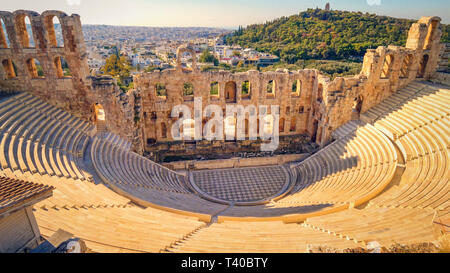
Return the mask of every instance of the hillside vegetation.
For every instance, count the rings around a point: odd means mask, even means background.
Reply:
[[[367,49],[377,47],[381,45],[405,45],[409,28],[416,20],[399,19],[390,17],[358,12],[336,11],[327,11],[319,9],[307,9],[309,10],[287,17],[282,17],[266,23],[250,25],[245,28],[240,28],[227,38],[227,44],[238,44],[244,47],[250,47],[263,52],[267,52],[279,56],[281,60],[289,64],[293,64],[300,60],[316,59],[361,61]],[[443,33],[442,42],[450,42],[450,30],[449,25],[442,25]]]

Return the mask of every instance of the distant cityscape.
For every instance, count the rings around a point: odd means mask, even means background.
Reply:
[[[196,27],[185,28],[165,27],[142,27],[120,26],[94,25],[83,25],[83,32],[88,53],[88,62],[92,74],[102,74],[101,69],[108,57],[113,54],[118,54],[127,58],[135,72],[143,71],[149,68],[157,68],[161,70],[175,66],[176,58],[176,49],[182,44],[191,43],[196,51],[197,63],[199,67],[206,66],[212,66],[215,64],[209,63],[201,63],[199,60],[201,53],[207,50],[210,53],[221,63],[236,67],[239,63],[257,65],[264,67],[279,61],[278,57],[263,52],[259,52],[251,48],[243,48],[239,46],[231,46],[225,44],[226,36],[232,34],[230,30],[216,28]],[[182,64],[187,67],[192,66],[192,61],[191,56],[182,56]]]

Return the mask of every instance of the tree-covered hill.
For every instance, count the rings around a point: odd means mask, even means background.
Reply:
[[[245,28],[240,28],[227,38],[227,44],[238,44],[245,47],[252,47],[259,51],[268,52],[278,56],[287,63],[293,63],[301,59],[317,59],[340,60],[347,59],[361,60],[367,49],[389,44],[405,46],[409,28],[416,20],[399,19],[390,17],[358,12],[336,11],[327,11],[319,9],[310,9],[293,16],[279,18],[267,23],[250,25]],[[443,42],[450,42],[450,27],[446,24],[443,28]]]

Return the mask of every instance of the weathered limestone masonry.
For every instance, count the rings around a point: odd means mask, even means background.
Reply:
[[[224,110],[228,104],[251,105],[280,105],[280,113],[279,128],[281,147],[298,147],[300,153],[309,141],[323,146],[330,141],[332,131],[375,105],[388,96],[417,78],[428,80],[434,75],[446,51],[440,41],[441,34],[439,17],[423,17],[410,28],[406,47],[391,46],[368,50],[364,58],[363,68],[360,74],[350,77],[338,77],[332,81],[316,70],[289,71],[280,69],[274,72],[249,71],[244,73],[216,72],[202,72],[197,69],[195,52],[190,45],[180,47],[177,53],[178,67],[160,72],[142,73],[134,77],[135,89],[123,94],[112,77],[90,77],[87,56],[79,15],[74,14],[70,16],[58,11],[46,11],[41,14],[31,11],[18,10],[14,12],[0,12],[0,17],[7,27],[0,32],[0,92],[30,92],[75,115],[96,122],[95,109],[104,108],[106,129],[129,140],[138,154],[153,149],[176,153],[196,153],[202,150],[212,152],[228,150],[237,151],[254,151],[262,142],[248,140],[236,142],[218,141],[199,141],[195,142],[175,141],[171,134],[171,126],[177,119],[169,116],[174,105],[186,104],[194,114],[194,97],[201,97],[203,108],[210,104],[217,104]],[[64,45],[57,44],[53,22],[55,15],[61,23]],[[194,62],[191,69],[181,67],[181,55],[186,52],[190,53]],[[62,71],[61,58],[67,62],[72,76],[66,77]],[[33,33],[27,33],[25,17],[29,17]],[[42,67],[44,76],[37,73],[36,60]],[[202,118],[202,126],[208,121]],[[30,34],[35,44],[30,43]]]
[[[320,114],[313,116],[309,119],[319,123],[317,134],[317,142],[323,145],[329,141],[332,131],[346,122],[357,117],[359,113],[363,113],[380,102],[387,97],[416,79],[429,80],[437,68],[440,55],[442,51],[440,21],[440,17],[423,17],[411,26],[408,36],[406,47],[390,46],[386,47],[381,46],[374,50],[368,50],[364,58],[363,67],[360,74],[352,77],[339,77],[330,82],[327,78],[319,76],[318,83],[323,85],[324,93],[324,100],[318,106]],[[310,134],[315,133],[314,126],[308,128]]]
[[[182,104],[186,105],[191,109],[192,119],[194,119],[194,97],[201,97],[203,109],[208,105],[213,104],[219,105],[225,114],[226,104],[235,104],[244,106],[253,105],[257,107],[261,105],[280,105],[280,136],[300,136],[306,133],[308,115],[311,103],[311,91],[315,88],[318,71],[314,70],[304,70],[293,72],[286,70],[279,70],[275,72],[261,73],[257,71],[250,71],[242,73],[232,73],[224,71],[214,72],[200,72],[193,64],[193,69],[186,69],[182,68],[179,60],[179,65],[174,69],[165,70],[161,72],[145,73],[135,76],[134,80],[136,89],[142,98],[142,109],[144,121],[142,125],[144,138],[149,143],[157,143],[152,145],[160,149],[166,149],[172,151],[185,151],[188,144],[174,141],[170,131],[177,118],[171,118],[171,111],[174,106]],[[214,141],[212,146],[208,140],[205,144],[210,148],[233,150],[237,151],[241,148],[247,150],[259,147],[260,142],[247,140],[234,143],[227,143],[223,141]],[[186,82],[193,85],[193,95],[183,96],[183,86]],[[166,96],[157,96],[156,85],[165,86]],[[281,139],[281,144],[285,146],[292,145],[295,139],[286,137]],[[190,52],[195,61],[195,54],[191,48],[187,47],[179,49],[179,55],[184,51]],[[218,95],[210,95],[211,85],[218,84]],[[241,92],[245,81],[249,82],[249,91],[245,93]],[[292,93],[292,84],[299,80],[298,87]],[[197,151],[202,148],[202,140],[195,145]],[[274,88],[269,88],[271,92],[267,92],[267,86],[271,80]],[[248,118],[245,124],[248,136]],[[203,125],[208,121],[203,119]]]
[[[202,97],[202,105],[217,104],[224,109],[227,104],[256,105],[280,105],[280,136],[299,136],[307,134],[313,142],[324,145],[330,141],[331,132],[349,120],[358,118],[359,114],[366,111],[391,94],[417,78],[429,79],[437,68],[442,46],[439,42],[441,34],[439,17],[424,17],[411,26],[406,47],[391,46],[368,50],[365,56],[361,74],[350,77],[339,77],[331,81],[316,70],[302,70],[296,71],[280,70],[264,73],[253,71],[233,74],[225,71],[213,72],[200,72],[194,63],[191,70],[182,68],[180,59],[176,68],[159,72],[145,73],[135,76],[135,87],[142,97],[144,118],[143,129],[143,137],[150,143],[172,143],[173,139],[169,132],[172,125],[177,119],[170,119],[170,112],[173,106],[180,104],[188,105],[193,113],[193,97]],[[183,96],[183,86],[187,83],[193,85],[193,96]],[[195,54],[190,45],[179,49],[179,53],[189,52],[195,61]],[[247,80],[250,84],[249,94],[242,93],[242,86]],[[210,94],[211,86],[218,83],[218,95]],[[157,94],[156,86],[164,86],[165,95]],[[273,92],[268,92],[268,85],[274,86]]]
[[[12,13],[0,10],[0,17],[3,21],[6,29],[0,28],[0,60],[2,64],[0,71],[0,92],[18,92],[27,91],[79,117],[89,120],[94,121],[94,105],[99,104],[103,107],[106,114],[106,125],[107,129],[135,143],[136,136],[140,136],[134,128],[134,91],[127,94],[121,92],[114,80],[109,77],[90,77],[87,56],[79,15],[73,14],[69,16],[59,11],[46,11],[41,14],[32,11],[18,10]],[[56,38],[53,20],[56,15],[61,25],[63,40],[63,45],[58,45]],[[61,58],[67,62],[71,76],[65,76],[62,69]],[[31,31],[27,31],[25,18],[28,17],[31,24]],[[42,67],[43,75],[38,73],[36,65],[38,61]],[[140,139],[135,147],[136,151],[142,152]],[[30,43],[31,39],[35,42]]]

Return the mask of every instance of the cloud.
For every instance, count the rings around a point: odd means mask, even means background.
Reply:
[[[76,6],[74,5],[79,6],[81,4],[81,0],[66,0],[68,5],[71,6]]]
[[[381,0],[366,0],[368,5],[373,6],[380,6],[381,4]]]

